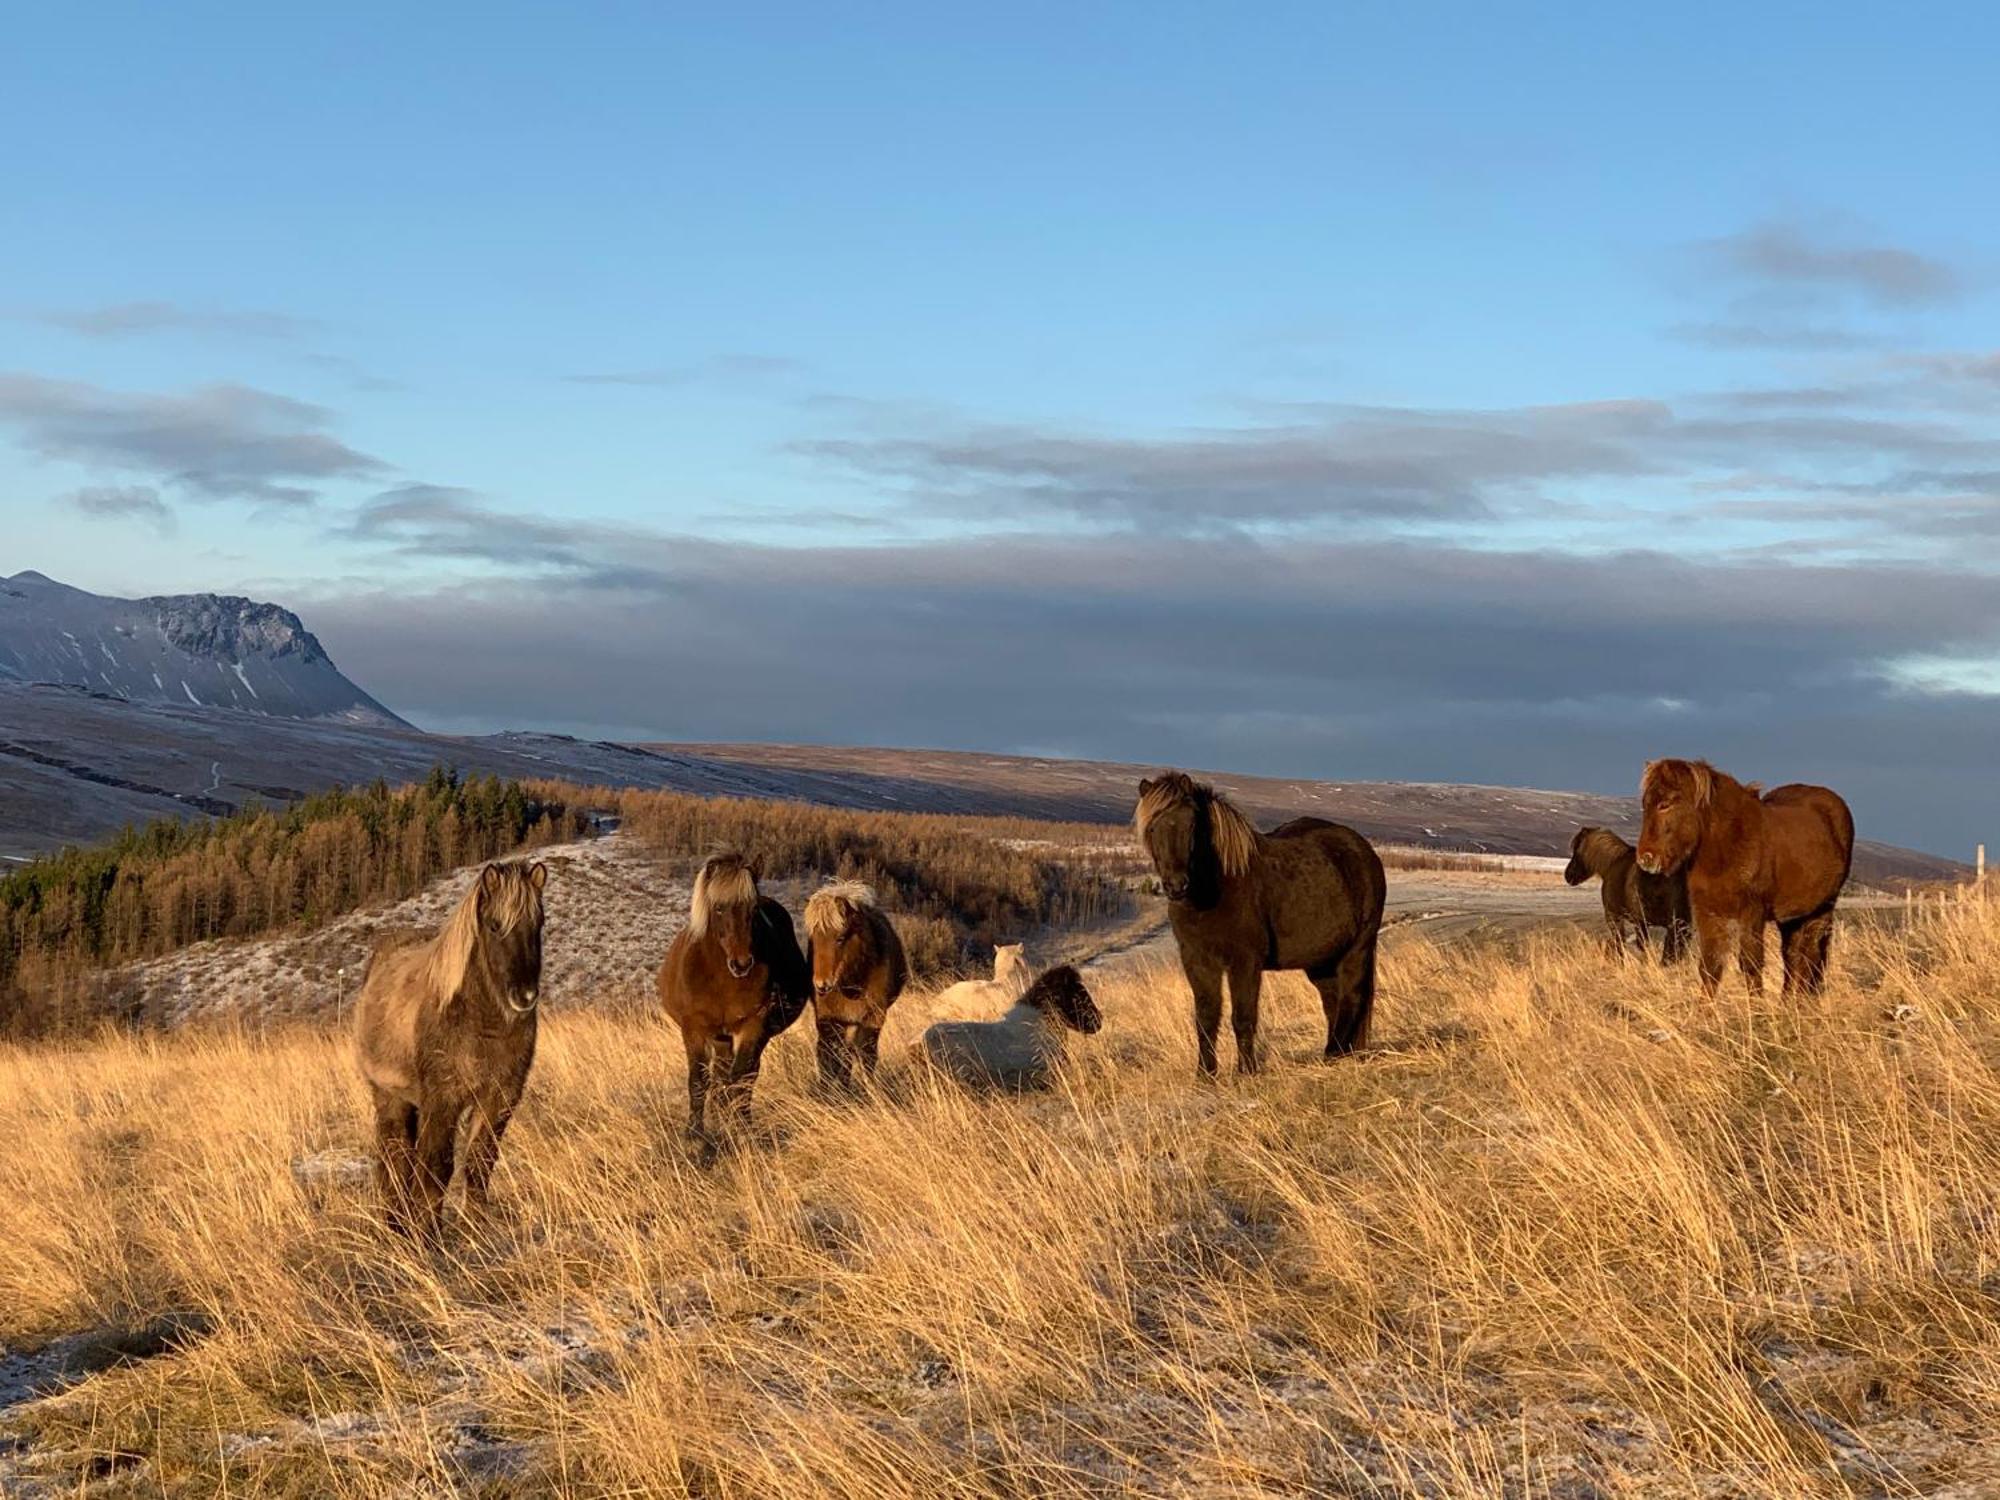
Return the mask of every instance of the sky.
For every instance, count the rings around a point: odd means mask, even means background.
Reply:
[[[296,608],[350,677],[411,720],[449,733],[532,726],[607,737],[913,745],[1101,757],[1278,775],[1466,781],[1629,792],[1649,755],[1699,754],[1748,779],[1824,781],[1850,796],[1865,835],[1965,856],[2000,818],[2000,212],[1993,197],[2000,14],[1987,5],[1377,6],[187,6],[33,6],[12,17],[0,68],[0,574],[28,567],[100,593],[240,592]]]

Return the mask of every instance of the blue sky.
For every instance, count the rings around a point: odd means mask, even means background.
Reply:
[[[796,7],[197,7],[40,7],[11,18],[0,97],[0,561],[108,592],[238,590],[294,604],[362,685],[417,720],[453,730],[531,724],[624,735],[898,742],[1047,750],[1340,777],[1401,775],[1626,789],[1653,750],[1706,753],[1749,776],[1824,779],[1852,790],[1867,832],[1954,849],[1972,824],[2000,834],[1990,748],[2000,727],[2000,293],[1991,165],[2000,23],[1989,7],[1328,7]]]

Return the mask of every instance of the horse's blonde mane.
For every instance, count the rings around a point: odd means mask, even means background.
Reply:
[[[1167,772],[1157,780],[1144,783],[1134,816],[1135,831],[1143,844],[1148,827],[1155,819],[1176,806],[1207,804],[1210,816],[1211,839],[1225,878],[1237,878],[1247,874],[1256,851],[1257,832],[1246,816],[1223,795],[1180,772]]]
[[[1647,765],[1642,776],[1641,789],[1642,799],[1671,780],[1684,780],[1690,785],[1696,806],[1705,808],[1712,798],[1716,773],[1707,761],[1666,758],[1654,760]]]
[[[813,893],[806,904],[804,918],[809,935],[818,938],[832,937],[845,930],[849,921],[849,912],[856,908],[873,908],[876,904],[876,894],[872,887],[860,881],[830,882]]]
[[[422,970],[429,1001],[444,1006],[459,992],[479,941],[482,917],[493,916],[503,934],[512,931],[522,920],[541,917],[541,895],[529,865],[514,863],[486,865],[432,943]],[[488,874],[498,877],[489,888]]]
[[[695,938],[704,937],[712,911],[734,906],[755,904],[759,895],[754,873],[742,855],[730,852],[711,856],[703,865],[695,880],[690,901],[688,931]]]

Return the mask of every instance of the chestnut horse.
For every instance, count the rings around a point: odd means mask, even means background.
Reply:
[[[1134,824],[1169,900],[1169,918],[1194,1000],[1199,1072],[1208,1077],[1216,1072],[1223,978],[1227,977],[1239,1072],[1255,1072],[1261,978],[1266,970],[1302,969],[1320,993],[1327,1022],[1326,1057],[1345,1055],[1365,1043],[1375,989],[1376,948],[1386,892],[1382,863],[1368,840],[1350,828],[1308,816],[1261,834],[1229,800],[1181,772],[1142,781]]]
[[[1563,875],[1568,885],[1577,886],[1593,876],[1601,878],[1601,901],[1612,947],[1622,953],[1629,939],[1643,953],[1649,951],[1649,928],[1665,928],[1662,958],[1669,965],[1681,957],[1691,925],[1685,871],[1661,876],[1639,870],[1634,847],[1609,829],[1585,826],[1573,838],[1570,860]]]
[[[537,1043],[546,865],[488,864],[436,936],[387,938],[372,955],[355,1006],[356,1057],[371,1093],[376,1117],[376,1180],[392,1227],[430,1237],[450,1180],[461,1123],[467,1128],[462,1177],[467,1208],[482,1208],[504,1134],[523,1091]]]
[[[709,1131],[706,1108],[711,1087],[716,1091],[715,1111],[724,1130],[747,1123],[751,1093],[766,1045],[798,1019],[810,995],[810,977],[790,916],[779,902],[759,895],[756,872],[739,853],[713,855],[703,865],[694,882],[688,924],[673,938],[657,974],[657,990],[664,1012],[679,1028],[687,1055],[690,1110],[687,1131],[706,1157],[713,1155],[720,1131]]]
[[[1776,921],[1782,938],[1785,992],[1817,993],[1824,981],[1836,902],[1850,869],[1854,837],[1853,815],[1844,800],[1826,787],[1791,783],[1762,793],[1701,761],[1663,759],[1648,764],[1641,783],[1643,822],[1637,857],[1640,869],[1655,876],[1685,871],[1696,934],[1701,981],[1707,994],[1715,993],[1727,962],[1731,923],[1737,924],[1737,964],[1752,992],[1762,991],[1765,924]]]
[[[854,1066],[858,1061],[863,1079],[873,1079],[878,1058],[880,1034],[889,1009],[908,983],[908,965],[903,946],[889,918],[877,908],[875,892],[866,884],[851,881],[824,885],[806,904],[807,956],[812,976],[820,1087],[827,1091],[852,1092],[855,1087]]]

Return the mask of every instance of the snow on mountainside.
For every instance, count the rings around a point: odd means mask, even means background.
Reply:
[[[0,679],[81,687],[136,702],[230,708],[282,718],[393,725],[403,722],[344,677],[296,615],[274,604],[209,594],[120,599],[94,595],[27,570],[0,581]]]

